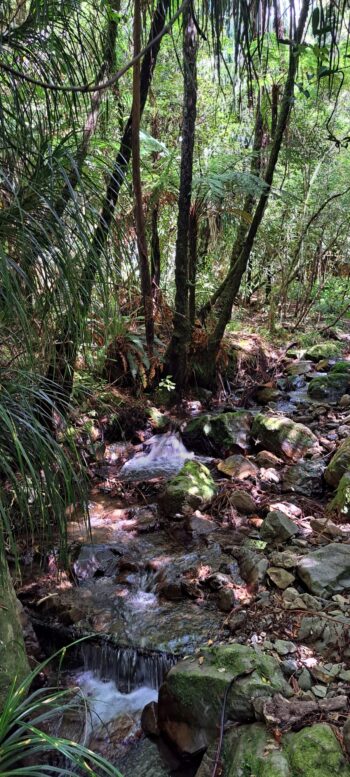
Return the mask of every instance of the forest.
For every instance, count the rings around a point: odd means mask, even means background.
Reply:
[[[2,0],[0,4],[0,509],[0,777],[330,777],[350,775],[350,0]]]

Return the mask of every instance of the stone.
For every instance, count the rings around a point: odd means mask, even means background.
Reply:
[[[338,403],[343,395],[347,393],[350,388],[350,374],[342,373],[329,373],[328,375],[316,377],[309,382],[308,389],[308,393],[311,398],[317,400],[325,400],[329,403]]]
[[[275,551],[269,555],[269,560],[272,566],[281,567],[285,569],[291,569],[295,568],[298,562],[298,556],[290,550],[283,551]]]
[[[334,595],[350,589],[350,545],[333,543],[324,546],[309,554],[304,556],[299,562],[297,568],[297,574],[310,592],[315,595],[329,598]]]
[[[191,516],[186,519],[186,530],[191,534],[195,536],[205,536],[215,531],[218,527],[216,523],[205,515],[198,514],[198,511]]]
[[[306,667],[304,667],[301,672],[297,679],[298,679],[298,683],[301,690],[305,691],[309,691],[311,689],[312,685],[312,680],[311,675],[309,671]]]
[[[1,551],[0,556],[0,716],[8,692],[11,687],[22,682],[30,670],[25,649],[21,623],[21,614],[23,607],[17,599],[7,564]]]
[[[237,490],[230,494],[230,504],[234,506],[241,513],[249,515],[255,512],[257,507],[256,503],[249,493],[242,491]]]
[[[282,490],[293,492],[307,496],[318,495],[322,494],[322,475],[325,468],[323,462],[313,461],[306,461],[289,467],[283,475],[282,486]]]
[[[331,367],[330,373],[345,373],[349,372],[350,374],[350,361],[342,360],[339,361]]]
[[[284,416],[270,416],[259,414],[255,417],[252,427],[252,434],[255,439],[257,445],[262,446],[279,456],[284,456],[288,459],[297,461],[303,456],[317,453],[319,449],[317,438],[305,425],[299,424]]]
[[[250,431],[252,420],[252,415],[248,412],[244,410],[213,415],[206,414],[196,417],[187,424],[183,432],[183,441],[187,447],[197,453],[203,453],[214,456],[220,456],[237,452],[245,451],[249,448]]]
[[[349,394],[345,394],[340,398],[339,403],[339,407],[342,408],[348,408],[350,405],[350,396]]]
[[[231,456],[220,462],[217,466],[218,470],[224,474],[232,478],[242,480],[249,478],[256,478],[258,471],[258,467],[249,459],[239,454]]]
[[[159,713],[158,717],[160,730],[171,740],[183,754],[194,754],[203,750],[216,735],[222,707],[222,700],[228,685],[233,683],[227,698],[226,711],[226,720],[249,721],[254,720],[253,700],[258,697],[268,696],[279,691],[288,697],[293,693],[284,678],[277,661],[256,648],[238,644],[233,644],[229,646],[203,648],[201,655],[192,660],[182,660],[170,670],[159,692]]]
[[[274,468],[279,465],[283,463],[282,459],[279,458],[274,454],[272,452],[263,450],[257,453],[256,459],[259,465],[265,468],[270,468],[270,467]]]
[[[287,758],[275,741],[272,734],[268,732],[265,726],[260,723],[255,723],[249,726],[244,725],[230,731],[226,735],[224,739],[223,755],[224,773],[226,777],[292,777]],[[213,769],[213,760],[210,768]]]
[[[112,577],[116,574],[119,561],[118,557],[119,553],[115,549],[104,544],[83,545],[76,560],[73,564],[74,574],[78,580],[87,580],[92,578],[101,576]]]
[[[349,757],[350,755],[350,717],[348,717],[344,724],[343,729],[343,741],[345,749]]]
[[[185,513],[189,510],[196,509],[201,505],[211,500],[216,493],[217,488],[208,468],[198,461],[191,460],[186,462],[178,474],[169,480],[160,494],[158,498],[159,507],[164,517],[170,520],[176,518],[177,515]]]
[[[327,342],[319,343],[306,349],[304,355],[306,359],[310,359],[314,362],[318,362],[322,359],[335,359],[339,356],[341,352],[341,348],[340,344],[333,341],[329,341]]]
[[[243,547],[235,547],[231,552],[238,561],[240,569],[240,574],[244,581],[251,585],[255,585],[264,580],[268,566],[268,560],[264,556],[260,555],[249,548]]]
[[[234,634],[241,629],[247,624],[248,618],[248,612],[245,610],[240,610],[236,613],[233,613],[229,618],[227,622],[228,627],[231,633]]]
[[[289,654],[294,653],[298,650],[297,649],[296,645],[292,642],[286,640],[278,639],[276,639],[274,645],[274,649],[276,650],[279,655],[284,656]]]
[[[269,512],[264,521],[260,530],[260,535],[262,539],[268,542],[281,543],[286,541],[299,533],[299,529],[291,519],[284,513],[279,510],[276,510]]]
[[[324,477],[328,485],[333,487],[337,487],[342,477],[349,469],[350,472],[350,436],[342,442],[334,454],[324,472]]]
[[[219,590],[217,598],[218,608],[223,612],[229,613],[233,608],[235,604],[234,590],[228,587],[224,587]]]
[[[289,587],[295,581],[295,576],[282,568],[275,567],[271,567],[267,569],[267,574],[270,579],[278,588],[283,590]]]
[[[331,777],[335,775],[343,777],[350,777],[350,769],[343,754],[341,746],[331,727],[324,723],[317,723],[311,726],[301,729],[301,731],[286,735],[286,748],[293,776],[312,777]]]
[[[281,396],[281,391],[276,388],[266,386],[258,389],[256,395],[256,399],[258,403],[262,405],[266,405],[272,402],[278,401]]]
[[[159,736],[158,715],[158,706],[157,702],[153,701],[147,704],[144,708],[142,712],[141,719],[141,727],[144,733],[149,736]]]
[[[304,375],[308,373],[313,369],[311,361],[303,360],[287,365],[285,370],[286,374],[293,377],[295,376]]]
[[[350,471],[343,474],[338,484],[335,495],[329,504],[329,511],[345,516],[349,516],[350,510]]]
[[[296,660],[292,659],[286,659],[282,661],[281,662],[281,668],[284,674],[288,677],[292,676],[296,673],[298,669],[298,665]]]

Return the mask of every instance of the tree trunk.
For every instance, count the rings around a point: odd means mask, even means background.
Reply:
[[[253,219],[241,251],[234,264],[230,269],[222,296],[222,308],[215,328],[209,340],[208,349],[208,380],[212,385],[215,381],[216,360],[226,327],[231,317],[233,304],[241,284],[242,277],[246,269],[258,230],[262,221],[273,180],[274,174],[292,105],[294,92],[294,84],[299,58],[299,46],[302,40],[310,4],[310,0],[303,0],[294,40],[290,44],[289,66],[274,139],[271,149],[264,179],[266,186],[260,197],[254,213]]]
[[[190,339],[189,306],[189,224],[192,188],[193,159],[197,100],[197,74],[196,63],[198,44],[196,27],[192,13],[192,8],[189,4],[184,11],[183,54],[184,78],[184,95],[182,129],[182,141],[179,196],[178,201],[178,212],[175,263],[175,311],[173,321],[173,332],[165,360],[167,373],[175,379],[177,393],[181,395],[186,385],[188,374],[188,347]]]
[[[56,341],[53,357],[49,366],[47,376],[48,380],[53,382],[51,389],[53,398],[62,413],[66,410],[65,402],[70,398],[73,382],[75,361],[80,338],[81,330],[89,311],[92,293],[100,257],[105,248],[111,224],[118,200],[120,190],[125,178],[131,155],[132,133],[132,114],[126,124],[112,172],[109,178],[98,224],[95,231],[80,280],[78,305],[67,314],[61,327],[61,331]],[[146,53],[142,61],[140,80],[140,114],[142,115],[146,102],[155,66],[160,48],[161,40],[158,40]],[[159,0],[154,12],[149,37],[149,43],[159,34],[164,26],[166,15],[170,6],[170,0]]]
[[[142,190],[140,166],[140,115],[141,111],[140,102],[140,61],[136,61],[133,68],[133,95],[132,118],[132,171],[135,205],[134,209],[139,260],[141,290],[144,310],[146,340],[149,358],[153,357],[154,335],[153,307],[151,279],[148,257],[144,214],[142,196]],[[140,0],[135,0],[134,9],[134,58],[138,55],[141,48],[141,17]]]
[[[17,686],[30,671],[24,643],[20,615],[22,606],[17,599],[5,556],[3,536],[0,540],[0,716],[8,692],[15,682]]]
[[[191,207],[189,221],[189,316],[190,326],[193,327],[195,322],[196,304],[196,285],[197,263],[198,230],[198,218],[196,204]]]
[[[151,268],[152,288],[153,300],[157,300],[160,285],[161,269],[161,257],[159,236],[158,227],[159,205],[157,202],[152,209],[151,224]]]

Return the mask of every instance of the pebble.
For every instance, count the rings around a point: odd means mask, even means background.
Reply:
[[[267,570],[267,574],[270,579],[278,588],[282,589],[286,589],[291,586],[295,579],[295,576],[291,573],[282,568],[276,567],[271,567]]]
[[[279,655],[283,656],[297,651],[297,647],[294,643],[290,641],[277,639],[274,644],[274,648],[277,652]]]
[[[311,689],[314,695],[319,698],[325,698],[327,694],[327,689],[325,686],[321,685],[314,685]]]
[[[301,672],[298,678],[298,683],[300,688],[304,691],[308,691],[311,689],[312,685],[312,680],[310,672],[304,667]]]
[[[289,677],[294,674],[298,670],[298,666],[297,662],[293,659],[286,659],[281,662],[280,666],[285,675]]]

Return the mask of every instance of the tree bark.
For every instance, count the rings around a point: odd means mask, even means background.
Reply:
[[[140,121],[141,107],[140,102],[141,98],[140,83],[140,60],[134,64],[133,73],[133,95],[132,118],[132,171],[135,205],[134,211],[139,259],[140,279],[144,313],[146,340],[150,360],[153,354],[154,336],[153,304],[151,279],[148,256],[142,193],[140,162]],[[138,55],[141,48],[141,15],[140,0],[135,0],[134,7],[134,58]]]
[[[189,305],[189,224],[191,201],[193,169],[193,160],[197,99],[197,72],[196,63],[198,46],[197,31],[192,12],[192,8],[189,4],[184,11],[183,54],[184,78],[184,95],[182,129],[182,141],[179,196],[178,201],[178,212],[175,263],[175,311],[173,321],[173,332],[165,360],[166,370],[175,380],[177,393],[181,395],[186,385],[188,376],[188,349],[190,338]]]
[[[208,348],[208,380],[212,385],[215,381],[216,360],[226,327],[231,317],[233,304],[241,284],[242,277],[246,269],[256,236],[261,223],[268,200],[279,155],[292,105],[294,90],[294,84],[299,58],[299,46],[302,40],[311,0],[303,0],[298,23],[294,39],[290,44],[289,64],[287,79],[285,83],[275,135],[271,149],[264,179],[266,186],[260,197],[247,235],[239,255],[230,270],[226,280],[226,284],[222,296],[222,308],[215,328],[209,339]]]
[[[196,203],[190,208],[189,227],[189,318],[190,326],[193,327],[195,322],[196,304],[196,286],[197,264],[198,234],[198,217]]]
[[[152,289],[152,294],[155,301],[157,300],[159,290],[161,273],[161,254],[158,228],[159,208],[159,204],[157,203],[153,206],[151,218],[151,267]]]

